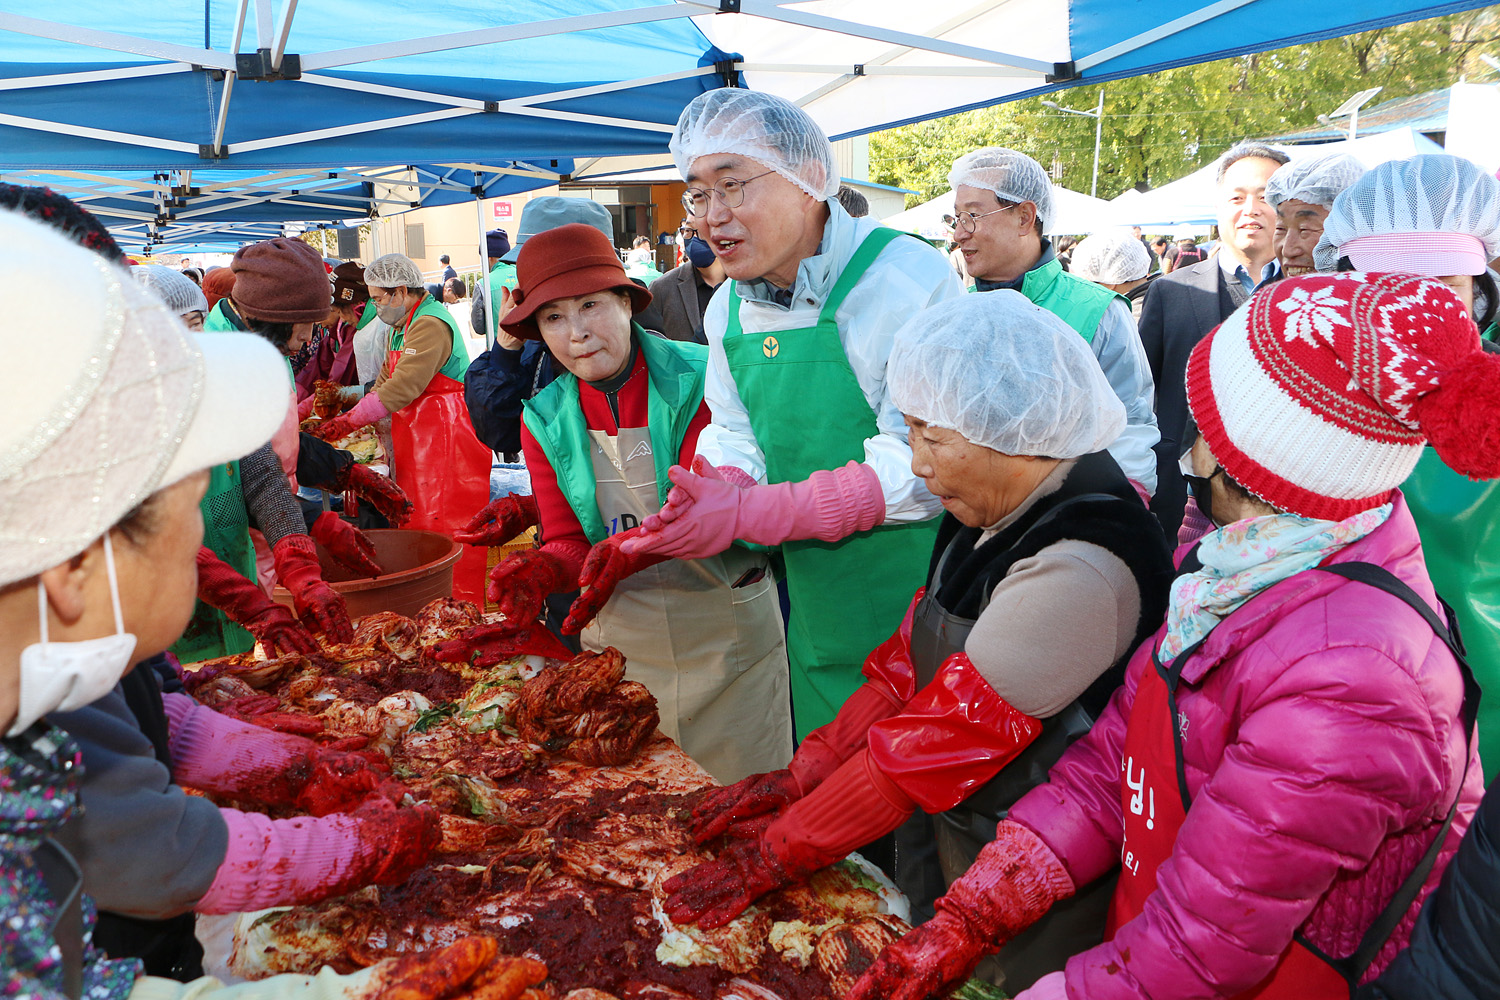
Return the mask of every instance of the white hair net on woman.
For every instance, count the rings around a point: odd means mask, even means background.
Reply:
[[[1139,239],[1127,228],[1096,233],[1085,238],[1074,247],[1070,262],[1070,273],[1085,280],[1108,284],[1121,284],[1146,278],[1151,268],[1151,255]]]
[[[1038,162],[1024,153],[1001,147],[985,147],[967,153],[954,162],[948,176],[948,184],[954,189],[961,185],[992,191],[1001,200],[1017,203],[1029,201],[1035,204],[1044,232],[1050,232],[1053,219],[1052,188],[1051,180]]]
[[[898,331],[886,373],[895,405],[906,415],[957,432],[972,443],[1012,455],[1030,455],[1069,459],[1100,451],[1112,443],[1126,426],[1126,409],[1114,393],[1086,342],[1055,314],[1036,306],[1017,291],[1002,290],[957,297],[917,314]]]
[[[1425,154],[1377,165],[1337,197],[1324,224],[1324,232],[1314,252],[1318,271],[1335,271],[1341,256],[1350,256],[1360,270],[1393,271],[1441,276],[1462,273],[1481,274],[1484,260],[1500,255],[1500,182],[1470,161],[1449,154]],[[1461,265],[1459,258],[1467,259],[1469,270],[1446,270]],[[1382,238],[1394,235],[1407,237],[1396,244]],[[1422,267],[1422,258],[1431,259],[1432,267]]]
[[[822,130],[805,111],[785,99],[757,91],[723,88],[702,93],[683,109],[669,145],[676,167],[686,180],[694,159],[711,154],[739,154],[763,163],[817,200],[826,201],[836,196],[841,183],[831,144]]]
[[[206,298],[198,285],[185,275],[174,269],[159,265],[140,265],[129,268],[137,281],[150,290],[174,312],[180,316],[196,311],[206,314],[209,309]]]
[[[412,259],[401,253],[388,253],[376,258],[365,269],[364,275],[367,287],[392,288],[403,286],[409,288],[422,288],[423,284],[420,270]]]
[[[1273,208],[1279,208],[1284,201],[1294,200],[1329,208],[1340,193],[1358,181],[1366,171],[1364,164],[1351,154],[1336,154],[1310,159],[1295,160],[1282,165],[1271,175],[1266,184],[1265,197]]]

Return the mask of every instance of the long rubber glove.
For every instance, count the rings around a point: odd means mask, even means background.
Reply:
[[[374,793],[398,802],[407,790],[390,776],[389,764],[379,752],[364,754],[325,750],[303,736],[281,733],[227,716],[180,693],[163,694],[163,706],[167,717],[175,783],[241,801],[266,806],[292,806],[316,816],[351,810]]]
[[[539,510],[534,496],[512,494],[493,501],[485,506],[470,519],[461,531],[455,532],[452,537],[459,542],[473,545],[492,546],[503,545],[539,523]]]
[[[390,415],[391,411],[386,408],[377,393],[372,392],[365,395],[354,407],[344,414],[322,422],[310,432],[323,440],[332,442],[341,440],[360,428],[376,422]]]
[[[471,935],[444,947],[390,959],[344,976],[325,966],[316,975],[284,974],[257,981],[226,985],[209,976],[183,983],[158,977],[141,977],[134,982],[128,1000],[397,1000],[446,1000],[459,997],[526,998],[539,994],[526,988],[538,985],[547,977],[547,967],[535,959],[501,956],[495,938]]]
[[[253,634],[269,657],[290,653],[312,654],[318,651],[317,643],[287,608],[270,600],[259,586],[233,569],[207,547],[200,547],[196,559],[198,574],[198,598],[207,604],[219,610]]]
[[[338,562],[357,575],[365,577],[377,577],[384,571],[376,558],[376,551],[370,539],[356,527],[343,519],[335,511],[324,511],[312,524],[309,535],[326,549]]]
[[[594,619],[611,598],[620,581],[648,567],[666,561],[668,557],[657,555],[629,555],[621,549],[624,542],[639,535],[641,530],[637,527],[602,540],[593,547],[585,559],[578,577],[578,584],[582,592],[570,607],[569,612],[561,627],[563,634],[576,634]]]
[[[314,542],[310,536],[303,534],[290,534],[272,545],[272,555],[279,581],[291,592],[299,618],[336,643],[352,641],[353,630],[343,598],[323,580]]]
[[[362,499],[370,503],[390,522],[391,526],[399,528],[410,519],[414,506],[405,493],[392,479],[375,472],[363,465],[352,463],[334,485],[340,491],[352,490]]]
[[[924,1000],[932,995],[940,996],[967,979],[983,956],[994,952],[1042,916],[1056,902],[1072,895],[1076,887],[1058,859],[1033,831],[1009,819],[999,824],[994,841],[984,847],[969,870],[936,902],[936,916],[886,948],[848,994],[847,1000]]]
[[[884,519],[885,501],[877,474],[868,466],[852,462],[838,470],[820,470],[802,482],[740,487],[727,480],[701,456],[694,458],[692,472],[675,465],[668,472],[675,486],[662,510],[643,521],[641,536],[623,543],[627,555],[655,554],[687,559],[703,558],[723,552],[736,539],[771,546],[792,540],[811,539],[834,541],[877,526]]]
[[[488,599],[494,602],[510,624],[521,628],[537,620],[545,609],[545,597],[556,592],[570,592],[576,585],[578,568],[547,549],[532,549],[514,553],[490,569],[486,591]]]
[[[434,659],[443,662],[470,663],[475,666],[486,667],[524,655],[535,655],[567,661],[576,655],[545,627],[539,623],[520,627],[506,623],[473,626],[454,638],[436,644],[432,649]]]
[[[911,628],[915,609],[925,593],[925,587],[917,592],[896,632],[867,656],[863,669],[867,681],[846,700],[833,721],[815,730],[799,745],[788,768],[750,776],[733,785],[710,792],[693,810],[692,829],[696,843],[702,844],[722,834],[759,836],[759,831],[745,821],[777,811],[808,794],[866,744],[869,726],[900,711],[915,693],[915,674],[910,659]]]

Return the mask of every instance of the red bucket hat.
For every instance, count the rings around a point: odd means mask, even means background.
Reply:
[[[516,262],[517,286],[513,292],[514,307],[500,319],[500,325],[508,334],[523,339],[541,339],[533,317],[536,310],[549,301],[611,289],[623,290],[631,297],[632,313],[639,313],[650,304],[650,292],[630,280],[610,240],[598,228],[582,223],[574,223],[536,234],[523,243]]]

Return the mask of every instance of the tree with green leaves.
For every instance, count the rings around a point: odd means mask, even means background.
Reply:
[[[1317,126],[1317,115],[1328,112],[1358,90],[1382,85],[1381,101],[1443,88],[1468,75],[1495,74],[1479,57],[1485,46],[1500,42],[1500,8],[1491,7],[1284,49],[1231,58],[1100,85],[1083,86],[1049,95],[1060,104],[1082,110],[1094,108],[1104,88],[1104,124],[1100,155],[1098,196],[1109,199],[1130,188],[1144,190],[1162,185],[1200,168],[1240,139],[1265,137]],[[947,191],[947,172],[954,158],[979,146],[1000,144],[1035,157],[1067,189],[1088,191],[1093,162],[1095,122],[1044,106],[1040,96],[1018,101],[880,132],[870,138],[871,180],[920,192],[906,200],[909,208]]]

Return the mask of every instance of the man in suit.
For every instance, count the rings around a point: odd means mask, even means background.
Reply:
[[[696,230],[684,229],[685,243],[685,259],[680,265],[655,280],[650,286],[653,305],[658,306],[661,322],[660,331],[669,339],[707,344],[703,328],[703,316],[715,291],[726,278],[723,266],[707,243],[697,235]]]
[[[1249,298],[1254,289],[1277,276],[1273,242],[1278,216],[1265,197],[1266,181],[1289,158],[1279,151],[1258,143],[1240,143],[1221,156],[1217,175],[1219,251],[1204,261],[1180,267],[1149,285],[1139,322],[1139,331],[1156,386],[1156,418],[1161,437],[1157,447],[1157,489],[1151,504],[1169,538],[1176,538],[1186,500],[1186,488],[1178,467],[1182,451],[1192,444],[1184,438],[1188,414],[1185,384],[1186,361],[1197,341]]]

